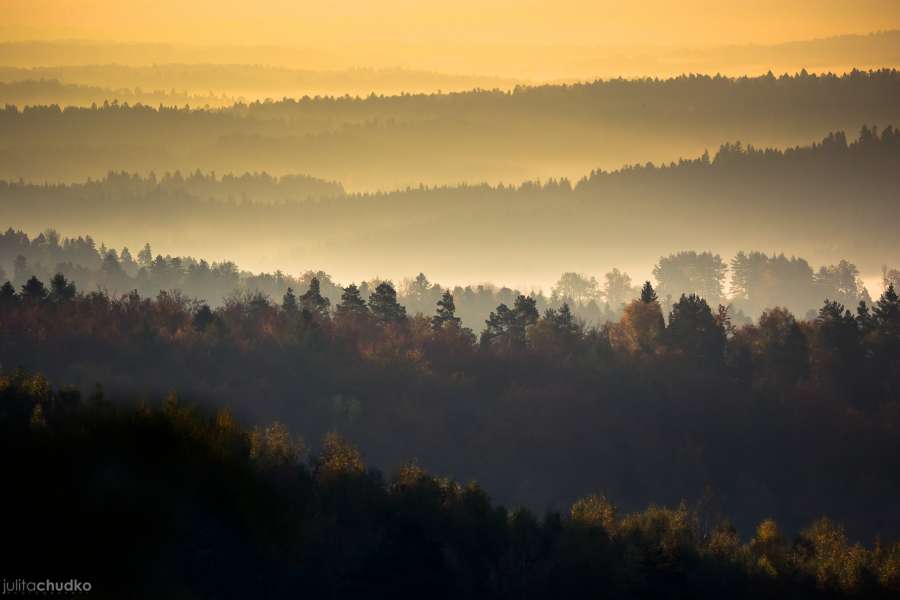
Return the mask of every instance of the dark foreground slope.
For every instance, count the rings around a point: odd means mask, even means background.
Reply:
[[[840,526],[821,518],[790,541],[772,520],[761,522],[751,538],[742,541],[726,521],[684,505],[621,515],[604,497],[592,496],[576,502],[567,514],[549,513],[543,517],[494,505],[480,487],[436,478],[409,464],[389,478],[365,467],[358,452],[335,435],[327,436],[320,450],[304,461],[302,445],[280,425],[246,431],[224,409],[213,416],[189,409],[170,396],[160,407],[125,407],[95,394],[84,403],[76,392],[51,388],[41,376],[18,373],[0,378],[0,451],[8,458],[4,470],[5,542],[11,551],[4,563],[4,576],[29,580],[77,580],[92,584],[90,597],[171,598],[402,597],[551,598],[582,596],[617,598],[790,598],[895,597],[900,591],[900,545],[882,542],[871,548],[848,544]]]

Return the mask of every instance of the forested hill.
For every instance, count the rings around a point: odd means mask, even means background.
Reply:
[[[784,146],[807,142],[837,129],[858,130],[862,124],[891,124],[900,121],[900,75],[895,69],[839,75],[793,75],[732,78],[693,75],[667,79],[607,80],[584,84],[519,87],[512,91],[478,90],[458,93],[355,97],[315,97],[237,105],[224,109],[155,108],[115,103],[94,108],[43,106],[9,108],[0,114],[0,177],[41,181],[70,181],[103,174],[110,169],[142,172],[174,170],[304,172],[342,181],[349,189],[388,189],[407,185],[483,181],[509,181],[562,175],[573,178],[596,167],[615,168],[626,162],[660,161],[695,155],[726,140],[742,139],[747,144]]]
[[[149,240],[170,254],[201,256],[212,261],[234,260],[250,270],[299,272],[313,269],[326,271],[341,281],[357,281],[375,276],[397,280],[423,271],[445,283],[489,281],[548,289],[564,270],[598,274],[617,267],[645,279],[658,257],[680,249],[706,249],[728,256],[747,249],[801,256],[818,264],[835,264],[846,257],[868,277],[878,275],[883,264],[900,264],[894,225],[900,218],[900,134],[890,126],[880,130],[864,126],[855,140],[838,131],[813,144],[785,149],[761,149],[736,143],[723,145],[713,154],[669,164],[634,166],[612,171],[597,170],[574,184],[563,178],[512,186],[470,185],[413,188],[383,193],[345,194],[339,185],[303,177],[179,175],[152,177],[113,173],[100,180],[68,185],[39,185],[12,181],[0,182],[0,222],[36,234],[50,225],[69,237],[87,232],[117,248]]]
[[[171,290],[147,299],[136,291],[115,298],[98,289],[81,292],[62,274],[44,282],[33,276],[17,289],[7,282],[0,287],[0,362],[6,375],[21,367],[94,394],[99,382],[118,397],[138,400],[174,392],[190,402],[229,407],[243,420],[262,423],[277,419],[312,441],[335,429],[353,439],[383,469],[415,457],[424,467],[463,479],[487,482],[500,500],[543,510],[595,491],[606,492],[628,511],[652,502],[706,504],[712,515],[726,513],[746,535],[761,520],[772,517],[792,533],[824,513],[845,524],[851,538],[895,537],[900,528],[896,505],[900,483],[897,394],[900,377],[900,300],[891,285],[872,302],[849,306],[823,299],[813,320],[803,321],[781,307],[765,311],[757,321],[739,326],[728,311],[690,294],[665,307],[649,282],[624,308],[620,320],[597,327],[583,327],[566,304],[540,312],[534,298],[521,295],[493,307],[479,339],[459,322],[454,296],[444,292],[426,315],[408,315],[391,284],[384,281],[366,294],[349,284],[332,304],[315,277],[302,294],[289,289],[278,302],[259,294],[238,294],[216,309]],[[38,427],[43,416],[27,409]]]

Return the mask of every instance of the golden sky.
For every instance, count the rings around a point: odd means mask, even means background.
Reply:
[[[139,42],[288,45],[298,47],[330,47],[357,43],[460,44],[564,44],[628,46],[657,45],[692,46],[757,43],[764,44],[850,33],[863,33],[900,27],[900,0],[718,0],[644,1],[568,0],[352,0],[331,1],[263,0],[233,2],[215,0],[0,0],[0,41],[68,39]]]

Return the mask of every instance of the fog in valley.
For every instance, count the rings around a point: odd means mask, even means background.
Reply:
[[[96,592],[99,597],[259,598],[897,598],[900,584],[900,3],[886,0],[815,0],[732,2],[464,0],[453,3],[347,0],[341,3],[10,0],[0,21],[0,450],[7,460],[10,559],[3,574],[3,594]]]

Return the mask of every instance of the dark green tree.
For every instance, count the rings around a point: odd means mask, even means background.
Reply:
[[[537,322],[539,318],[539,313],[537,309],[537,302],[535,298],[531,296],[519,295],[515,300],[513,310],[517,325],[523,330],[529,326]]]
[[[66,277],[58,272],[51,280],[51,287],[49,295],[49,299],[53,302],[59,303],[72,300],[76,294],[76,285],[72,282],[68,281]]]
[[[837,301],[826,300],[818,312],[812,347],[812,358],[813,374],[819,383],[825,383],[838,392],[850,397],[862,372],[860,345],[860,331],[857,321],[849,310],[845,309],[844,305]]]
[[[900,301],[892,283],[891,283],[876,303],[873,310],[873,317],[880,333],[896,340],[900,342]]]
[[[406,309],[397,302],[397,294],[395,288],[388,282],[384,282],[379,284],[369,298],[369,305],[371,312],[377,321],[382,324],[404,322],[406,319]]]
[[[310,281],[308,290],[299,297],[301,307],[313,314],[325,319],[329,318],[330,301],[321,294],[319,278],[313,277]]]
[[[508,350],[518,348],[524,348],[527,341],[526,335],[528,327],[538,322],[539,316],[535,298],[519,295],[515,300],[513,308],[509,308],[506,304],[500,304],[495,311],[490,313],[489,317],[486,321],[486,326],[482,333],[481,342],[483,346],[494,346]]]
[[[641,290],[640,299],[642,303],[648,304],[659,301],[657,295],[650,282],[651,281],[646,281]]]
[[[864,336],[871,332],[875,327],[875,320],[868,305],[864,300],[860,300],[857,307],[856,323],[862,336]]]
[[[339,319],[356,318],[364,318],[371,315],[365,301],[362,296],[358,287],[354,284],[349,284],[343,291],[340,302],[336,308],[336,314]]]
[[[22,287],[21,294],[23,301],[35,303],[42,301],[47,298],[48,293],[43,283],[36,276],[32,276]]]
[[[199,308],[194,315],[192,322],[194,329],[200,332],[205,332],[211,324],[215,321],[216,317],[214,313],[209,306],[210,305],[204,303]]]
[[[724,355],[726,336],[723,325],[712,312],[706,300],[694,294],[686,295],[682,294],[678,302],[673,305],[666,331],[666,339],[670,348],[688,357],[715,362],[721,361]]]
[[[461,321],[455,314],[455,307],[454,298],[448,289],[443,294],[441,298],[437,303],[437,308],[436,313],[431,320],[431,325],[434,330],[440,330],[444,328],[445,324],[459,325]]]

